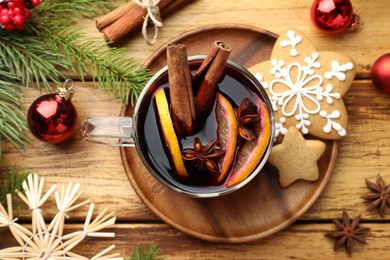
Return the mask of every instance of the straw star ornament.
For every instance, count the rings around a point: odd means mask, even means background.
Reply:
[[[31,174],[23,184],[24,193],[18,191],[17,194],[29,208],[31,211],[31,220],[32,228],[30,230],[17,223],[18,219],[13,216],[12,202],[10,193],[7,196],[7,211],[0,203],[0,228],[4,227],[8,227],[13,236],[20,246],[17,246],[0,250],[0,259],[14,260],[19,259],[80,259],[103,260],[124,260],[116,253],[109,253],[115,246],[113,245],[100,252],[91,258],[71,252],[75,247],[87,237],[93,237],[112,238],[116,234],[112,232],[102,232],[100,231],[115,224],[116,217],[111,213],[104,209],[96,218],[92,220],[95,205],[89,200],[78,202],[79,198],[84,193],[80,189],[80,185],[71,183],[58,187],[54,184],[45,194],[43,193],[44,179],[35,174]],[[65,219],[69,218],[69,213],[87,204],[89,204],[89,210],[85,220],[83,230],[72,232],[64,235]],[[48,225],[42,215],[42,207],[49,197],[54,194],[56,204],[58,212]]]

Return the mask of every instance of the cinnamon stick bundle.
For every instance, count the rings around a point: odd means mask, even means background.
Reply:
[[[132,1],[118,8],[104,16],[100,17],[96,20],[96,25],[99,30],[103,32],[104,37],[106,41],[111,42],[116,42],[129,33],[141,27],[147,11]],[[158,5],[160,12],[161,19],[165,17],[176,11],[188,3],[195,0],[161,0]]]
[[[99,17],[95,20],[96,24],[96,26],[99,30],[100,31],[117,20],[125,14],[134,7],[135,3],[134,3],[131,1],[127,3],[120,6],[114,10],[107,14]]]
[[[173,121],[175,124],[175,129],[179,135],[190,135],[194,132],[195,110],[193,93],[190,70],[189,69],[187,57],[186,45],[182,44],[168,44],[167,49],[167,56],[168,72],[170,95],[171,108]]]
[[[214,103],[213,101],[215,100],[217,89],[218,84],[221,79],[223,72],[231,51],[230,45],[222,41],[215,41],[212,46],[208,55],[199,68],[195,74],[192,80],[194,87],[198,89],[196,96],[196,117],[199,118],[203,115],[208,112]]]

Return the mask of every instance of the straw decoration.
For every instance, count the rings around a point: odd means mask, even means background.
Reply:
[[[0,228],[7,227],[20,246],[2,249],[0,251],[0,259],[14,260],[27,259],[54,259],[52,260],[75,259],[108,260],[123,260],[118,253],[110,253],[111,250],[115,248],[115,245],[110,246],[97,254],[91,258],[71,252],[71,250],[87,237],[113,238],[116,234],[112,232],[102,232],[102,230],[115,224],[116,218],[112,212],[109,212],[105,209],[93,219],[93,215],[95,206],[89,199],[78,202],[83,192],[80,188],[80,184],[67,183],[69,185],[54,185],[45,193],[43,193],[44,183],[44,178],[32,173],[23,184],[23,192],[17,191],[18,195],[31,211],[31,219],[32,231],[16,223],[18,219],[13,217],[12,202],[11,195],[7,194],[7,211],[0,202]],[[69,213],[80,208],[86,204],[90,204],[84,225],[83,230],[74,232],[68,234],[64,234],[65,220],[70,218]],[[42,214],[42,206],[53,193],[58,211],[48,226],[47,226]]]

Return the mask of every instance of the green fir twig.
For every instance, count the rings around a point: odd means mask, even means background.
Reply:
[[[160,249],[157,244],[153,243],[149,243],[151,244],[146,244],[142,246],[137,246],[134,250],[133,248],[132,253],[130,259],[131,260],[159,260],[164,259],[158,255],[160,255]]]
[[[114,98],[119,98],[121,102],[134,104],[140,93],[151,75],[149,71],[145,68],[141,68],[139,61],[125,57],[126,48],[121,48],[107,47],[107,45],[99,39],[83,39],[84,34],[78,29],[67,29],[66,31],[60,25],[53,26],[49,29],[46,27],[40,31],[40,35],[46,40],[51,48],[57,51],[65,54],[68,60],[74,60],[72,69],[84,80],[85,75],[91,74],[93,80],[98,82],[102,90]],[[91,65],[90,69],[86,66],[87,62]]]
[[[64,55],[49,50],[40,38],[32,35],[16,33],[17,34],[3,34],[0,38],[0,60],[4,65],[10,69],[10,73],[17,79],[21,81],[22,85],[27,86],[31,86],[35,82],[36,86],[40,89],[42,84],[46,89],[50,91],[51,87],[48,81],[52,81],[58,84],[59,82],[59,76],[63,76],[60,70],[70,67],[70,64],[64,59]]]
[[[22,148],[27,140],[24,134],[24,131],[27,130],[27,124],[23,113],[21,110],[22,106],[20,100],[21,96],[19,87],[15,85],[16,81],[16,77],[9,66],[0,57],[0,162],[2,157],[2,139],[8,139],[11,143],[17,147]]]
[[[28,28],[24,31],[16,31],[10,32],[0,29],[0,161],[2,152],[1,139],[7,139],[17,147],[23,147],[27,140],[23,133],[27,128],[20,101],[20,88],[26,86],[32,86],[43,87],[51,91],[50,81],[60,85],[60,81],[64,76],[64,71],[71,69],[83,80],[89,74],[93,80],[99,83],[100,87],[108,94],[115,98],[119,98],[124,103],[134,103],[142,89],[152,74],[145,68],[140,68],[140,63],[133,59],[125,58],[126,49],[122,48],[109,47],[102,39],[87,39],[85,34],[77,23],[80,18],[85,17],[89,18],[105,13],[114,7],[108,0],[42,0],[41,4],[32,10],[33,14],[31,18],[26,21]]]
[[[22,190],[22,183],[26,180],[28,176],[28,175],[32,173],[28,171],[21,171],[17,170],[17,168],[15,164],[11,169],[7,166],[4,170],[0,171],[0,202],[2,205],[6,205],[6,195],[9,194],[14,195],[16,194],[16,190]]]
[[[35,20],[40,24],[39,19],[44,20],[46,19],[45,24],[48,22],[56,23],[59,20],[63,19],[67,20],[71,22],[77,22],[80,17],[91,18],[103,14],[108,11],[114,8],[113,4],[109,1],[105,0],[69,0],[65,1],[61,0],[44,0],[39,6],[33,9],[35,16]]]
[[[141,68],[140,64],[137,60],[125,57],[126,52],[125,48],[108,47],[106,43],[100,39],[86,39],[86,36],[82,29],[71,25],[77,22],[79,16],[97,15],[104,8],[110,8],[105,1],[98,0],[92,6],[88,0],[74,0],[66,2],[51,0],[50,4],[47,2],[37,7],[32,29],[35,33],[43,39],[50,49],[56,52],[63,53],[68,61],[72,64],[72,70],[79,75],[80,79],[84,81],[85,75],[91,75],[93,80],[98,82],[101,89],[114,98],[119,98],[121,102],[134,104],[144,86],[152,74],[145,68]],[[90,68],[86,65],[90,63]]]

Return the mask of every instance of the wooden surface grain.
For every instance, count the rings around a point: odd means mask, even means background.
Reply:
[[[357,32],[346,32],[336,35],[327,35],[316,31],[310,21],[311,0],[250,1],[196,0],[165,19],[156,44],[151,47],[145,44],[140,33],[135,33],[122,40],[116,45],[126,47],[128,56],[144,61],[163,44],[175,36],[198,27],[212,24],[233,23],[255,26],[278,34],[292,27],[303,31],[320,50],[338,51],[352,57],[358,65],[357,77],[344,98],[349,115],[348,135],[340,142],[339,154],[331,180],[314,205],[295,223],[272,236],[246,243],[233,245],[212,243],[192,238],[166,225],[143,204],[131,186],[125,173],[118,148],[98,146],[82,141],[77,133],[66,143],[59,145],[49,145],[38,141],[29,134],[30,142],[23,150],[19,150],[4,141],[4,163],[10,165],[15,163],[22,169],[29,169],[47,178],[47,185],[58,183],[79,182],[85,191],[85,197],[91,198],[101,209],[106,208],[117,213],[118,223],[113,229],[118,235],[115,239],[102,242],[91,238],[80,246],[79,250],[89,250],[96,247],[102,248],[115,242],[118,251],[125,257],[129,256],[134,246],[148,242],[158,243],[164,256],[168,259],[276,259],[297,258],[301,259],[348,258],[343,249],[333,253],[333,241],[323,237],[324,233],[335,228],[329,220],[341,217],[342,209],[346,209],[351,216],[361,214],[363,225],[373,230],[365,245],[358,244],[353,256],[359,259],[385,259],[389,253],[390,211],[382,218],[375,212],[366,211],[367,204],[360,196],[368,191],[364,182],[364,177],[374,181],[378,173],[390,185],[390,97],[377,91],[372,85],[369,75],[372,63],[380,56],[390,51],[390,42],[388,38],[390,31],[390,1],[374,0],[352,0],[354,11],[364,20],[364,27]],[[113,100],[90,82],[76,82],[76,93],[73,99],[81,120],[91,116],[119,116],[122,105],[117,101]],[[25,109],[43,93],[35,89],[26,89],[22,92]],[[84,26],[89,37],[103,37],[96,29],[92,20],[84,20],[79,23]],[[68,228],[75,228],[85,218],[87,208],[83,208],[70,216],[73,223]],[[12,245],[12,237],[1,229],[0,234],[0,249]],[[29,215],[26,209],[20,208],[14,213],[24,222],[29,224]],[[45,217],[50,219],[54,212],[54,204],[51,199],[46,205]]]

